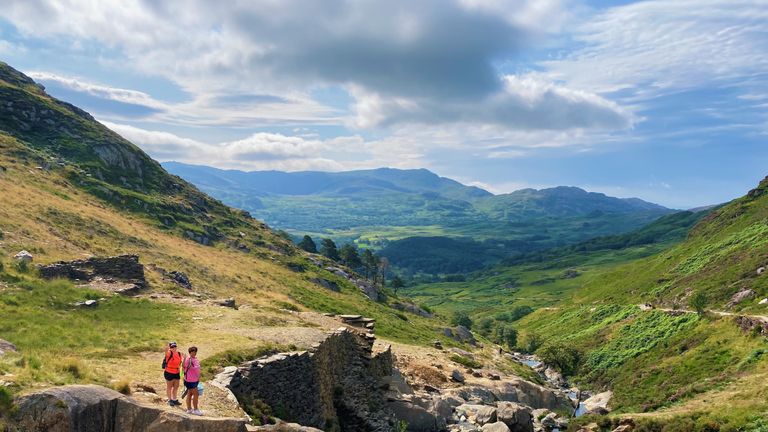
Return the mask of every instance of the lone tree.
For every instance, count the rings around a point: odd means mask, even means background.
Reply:
[[[320,253],[330,259],[335,261],[339,261],[340,259],[339,253],[335,243],[329,238],[327,238],[322,240],[321,244]]]
[[[362,266],[362,262],[358,253],[357,249],[354,245],[350,243],[346,243],[340,248],[339,255],[341,260],[344,264],[353,269],[356,269]]]
[[[511,326],[507,324],[500,324],[495,328],[493,341],[500,345],[506,345],[508,349],[513,350],[517,343],[518,331]]]
[[[312,238],[308,235],[304,235],[303,239],[299,242],[298,246],[302,249],[307,252],[313,253],[317,253],[317,247],[315,243]]]
[[[366,278],[370,278],[375,275],[379,264],[379,258],[372,253],[370,249],[364,249],[361,255],[362,264],[365,270],[365,274]]]
[[[536,352],[540,359],[546,364],[560,371],[565,376],[569,376],[574,375],[578,368],[581,361],[581,353],[575,348],[571,346],[562,344],[552,343],[542,347]]]
[[[405,286],[404,281],[397,275],[392,278],[390,285],[396,295],[397,295],[398,288],[399,289]]]
[[[706,311],[706,307],[708,302],[708,297],[703,291],[699,291],[690,298],[689,304],[696,312],[700,317]]]

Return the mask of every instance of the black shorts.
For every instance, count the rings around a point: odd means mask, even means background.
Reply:
[[[185,380],[184,382],[184,386],[188,389],[195,389],[198,387],[199,381],[191,382],[189,382]]]
[[[180,380],[180,373],[175,373],[175,374],[164,371],[164,376],[166,381]]]

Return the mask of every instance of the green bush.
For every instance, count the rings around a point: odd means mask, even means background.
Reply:
[[[482,368],[483,365],[476,360],[465,357],[458,354],[454,354],[450,356],[450,360],[454,362],[462,365],[466,367],[475,369]]]
[[[3,386],[0,386],[0,418],[7,417],[10,413],[13,407],[13,396],[9,389]]]
[[[451,324],[455,326],[461,325],[469,329],[471,329],[473,322],[466,312],[456,311],[453,315],[451,319]]]
[[[555,343],[551,343],[542,347],[536,352],[540,359],[546,364],[556,369],[566,376],[574,375],[578,369],[581,361],[581,353],[575,348],[567,345]]]
[[[516,346],[518,333],[513,327],[507,324],[499,324],[494,331],[493,341],[500,345],[506,345],[509,349],[513,349]]]
[[[20,273],[28,273],[30,268],[28,262],[24,260],[20,260],[16,261],[15,266],[16,270]]]
[[[485,337],[489,337],[493,330],[494,321],[489,318],[482,318],[478,323],[477,330],[481,335]]]

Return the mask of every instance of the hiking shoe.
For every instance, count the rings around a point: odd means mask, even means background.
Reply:
[[[186,412],[188,414],[194,414],[194,410],[190,409],[187,409]]]
[[[172,407],[175,406],[174,403],[174,401],[173,400],[169,400],[168,403],[168,405]]]
[[[192,411],[192,414],[200,416],[203,416],[203,412],[198,409]]]
[[[171,401],[173,405],[177,406],[181,406],[183,404],[179,401],[177,400],[173,400]]]

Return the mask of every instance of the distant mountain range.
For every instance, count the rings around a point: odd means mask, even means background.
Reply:
[[[559,187],[539,190],[525,189],[508,194],[498,195],[439,176],[425,169],[405,170],[387,168],[333,173],[321,172],[238,171],[168,162],[163,167],[229,205],[243,209],[272,226],[296,235],[304,234],[333,238],[340,242],[355,241],[358,245],[380,249],[386,254],[387,245],[408,238],[409,250],[421,240],[433,246],[436,237],[462,238],[458,248],[474,251],[472,261],[455,255],[453,261],[471,261],[470,268],[477,268],[511,254],[570,244],[599,236],[628,232],[673,211],[664,207],[635,198],[621,199],[572,187]],[[467,242],[483,242],[488,254],[478,257],[476,247],[469,247]],[[469,270],[465,264],[433,267],[447,271],[452,268],[463,271]]]

